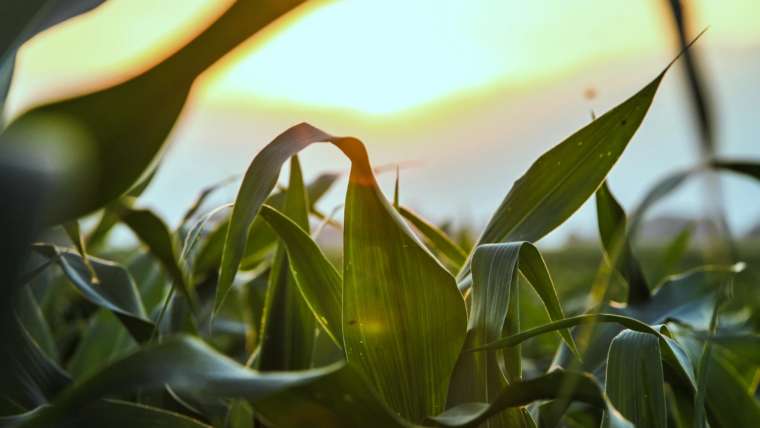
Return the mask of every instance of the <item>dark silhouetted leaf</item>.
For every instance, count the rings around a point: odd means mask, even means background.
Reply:
[[[628,240],[626,215],[623,209],[613,195],[605,181],[596,193],[597,218],[599,231],[605,253],[610,262],[615,262],[615,267],[621,274],[628,285],[628,303],[634,303],[644,302],[650,298],[649,286]]]
[[[80,217],[97,209],[118,198],[154,166],[166,139],[183,107],[192,84],[198,75],[249,37],[299,4],[301,0],[274,1],[236,0],[218,19],[191,41],[152,68],[124,82],[96,92],[42,106],[25,113],[9,124],[3,135],[9,134],[16,145],[26,146],[30,142],[22,131],[42,121],[61,121],[75,127],[91,139],[90,149],[95,160],[89,167],[79,170],[67,181],[59,183],[60,190],[57,195],[58,206],[49,213],[48,220],[53,225]],[[91,188],[80,186],[77,181],[98,177]]]

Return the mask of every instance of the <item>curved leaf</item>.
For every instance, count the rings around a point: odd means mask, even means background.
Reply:
[[[719,346],[714,346],[710,352],[706,369],[706,390],[705,405],[709,418],[710,426],[725,428],[737,426],[752,426],[760,417],[760,403],[754,395],[753,391],[749,391],[744,380],[731,361],[728,351]],[[683,342],[690,358],[695,362],[699,361],[703,351],[704,343],[703,339],[696,339],[694,334],[686,329],[674,326],[673,331],[679,341]],[[757,354],[757,348],[753,348],[753,353]]]
[[[501,337],[502,331],[515,332],[519,331],[519,301],[517,295],[517,276],[519,268],[542,300],[551,319],[556,321],[565,318],[552,279],[538,250],[531,243],[520,242],[516,243],[480,245],[473,255],[473,274],[472,299],[465,345],[467,349],[480,347]],[[512,348],[503,355],[494,351],[479,354],[463,353],[458,360],[449,390],[449,404],[474,402],[490,402],[506,383],[517,381],[521,376],[520,360],[521,356],[518,348]],[[574,341],[568,331],[562,331],[562,337],[574,349]]]
[[[461,404],[449,409],[445,412],[430,419],[445,427],[474,427],[506,409],[529,404],[539,400],[545,400],[561,398],[567,398],[592,405],[606,410],[609,420],[609,426],[615,428],[633,428],[634,426],[621,415],[607,398],[599,385],[590,375],[560,370],[555,370],[550,373],[530,380],[518,381],[504,387],[491,404],[477,402]],[[572,384],[573,388],[563,394],[563,386]]]
[[[67,373],[45,354],[34,340],[13,311],[0,315],[3,345],[0,349],[0,396],[3,407],[11,404],[22,409],[27,410],[46,403],[61,390],[69,384],[71,380]]]
[[[3,8],[3,13],[0,19],[0,68],[0,111],[1,111],[10,86],[14,71],[17,51],[24,43],[39,33],[68,19],[87,12],[99,6],[105,0],[60,0],[56,1],[40,0],[13,1],[13,6]],[[2,118],[0,118],[0,128],[2,128]]]
[[[349,362],[357,366],[391,408],[414,422],[443,409],[450,374],[462,345],[466,320],[464,303],[452,277],[415,238],[403,220],[390,206],[378,188],[364,146],[356,138],[334,137],[303,123],[287,130],[261,151],[252,162],[244,178],[233,211],[220,270],[216,307],[220,304],[231,285],[244,250],[247,231],[276,182],[281,166],[288,158],[314,142],[330,141],[353,161],[345,205],[343,311],[342,321],[344,345]]]
[[[667,410],[664,389],[664,377],[660,352],[660,345],[656,335],[626,330],[619,334],[612,340],[607,358],[606,381],[605,386],[608,397],[621,414],[637,426],[657,428],[667,428]]]
[[[742,264],[731,266],[707,266],[676,276],[672,276],[652,294],[652,299],[642,304],[633,304],[622,307],[616,305],[602,307],[599,312],[625,316],[650,325],[660,324],[672,320],[678,320],[700,329],[710,318],[716,293],[720,286],[744,268]],[[595,325],[590,336],[590,340],[583,355],[583,366],[585,370],[593,371],[605,361],[610,342],[623,328],[607,325]],[[695,388],[694,374],[690,362],[683,357],[682,353],[672,341],[665,340],[672,350],[672,356],[663,348],[662,353],[666,358],[666,362],[674,368],[683,384],[690,383]],[[573,357],[567,348],[562,347],[555,358],[555,364],[565,367],[570,365]],[[642,331],[629,324],[624,327]]]
[[[64,415],[71,414],[105,396],[129,392],[158,390],[168,385],[176,392],[210,400],[222,397],[239,397],[253,402],[297,385],[308,383],[341,369],[341,364],[324,368],[297,372],[261,373],[253,371],[218,353],[197,339],[185,336],[175,336],[160,343],[145,346],[135,353],[112,364],[74,385],[68,387],[59,394],[50,406],[42,409],[24,423],[23,427],[47,427]]]
[[[166,272],[170,275],[182,294],[189,302],[192,308],[197,312],[197,304],[195,296],[188,282],[187,277],[179,261],[173,237],[167,225],[152,211],[144,209],[134,209],[124,206],[118,209],[118,214],[121,219],[149,249],[152,254],[160,261]]]
[[[56,262],[70,281],[88,301],[98,306],[112,311],[122,322],[133,337],[139,341],[144,341],[149,339],[154,328],[153,323],[148,319],[135,284],[127,270],[120,265],[104,260],[93,257],[88,258],[97,275],[98,280],[94,282],[87,267],[79,254],[50,245],[44,244],[35,244],[33,249],[43,256]]]
[[[323,329],[339,347],[343,348],[342,317],[342,279],[340,274],[330,262],[313,239],[295,223],[284,215],[268,205],[263,205],[260,214],[278,234],[288,252],[290,268],[299,289],[310,308]]]
[[[125,428],[138,426],[142,428],[211,428],[211,426],[180,414],[149,406],[118,400],[99,400],[57,420],[55,426],[59,428],[96,428],[100,427]],[[4,420],[0,417],[0,425],[9,428],[23,425],[25,421],[33,419],[37,413],[44,412],[43,408],[25,414],[19,415]]]
[[[367,385],[362,376],[350,365],[345,366],[311,382],[295,386],[259,401],[255,405],[257,416],[272,426],[285,427],[293,427],[306,426],[316,428],[344,428],[365,427],[370,428],[417,427],[404,420],[386,406]]]
[[[4,133],[16,139],[15,144],[28,145],[28,138],[18,132],[39,121],[53,118],[73,125],[85,132],[91,138],[93,155],[96,160],[87,170],[77,171],[71,182],[60,183],[60,191],[57,197],[58,206],[49,216],[50,224],[56,224],[77,218],[107,204],[126,192],[144,173],[149,172],[164,145],[166,139],[184,105],[191,86],[198,75],[246,39],[300,3],[301,0],[270,1],[260,0],[236,0],[221,16],[199,35],[154,67],[124,82],[96,92],[42,106],[25,113],[10,123]],[[85,176],[99,177],[92,190],[72,184]]]
[[[263,315],[257,368],[261,371],[306,369],[310,367],[315,340],[316,326],[314,317],[298,289],[294,278],[290,273],[288,257],[284,247],[279,246],[269,275]],[[297,156],[292,156],[290,166],[290,179],[283,208],[285,214],[305,230],[309,230],[308,203],[300,166]]]

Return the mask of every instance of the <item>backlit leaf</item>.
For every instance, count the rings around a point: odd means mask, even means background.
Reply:
[[[413,422],[443,410],[450,375],[462,345],[466,320],[464,303],[451,276],[416,239],[403,220],[392,208],[378,188],[364,146],[355,138],[331,136],[308,125],[303,124],[292,128],[279,136],[256,156],[244,178],[233,212],[224,251],[217,294],[217,306],[222,301],[231,284],[244,250],[246,233],[262,204],[275,185],[281,166],[288,158],[314,142],[330,141],[352,160],[352,166],[345,206],[343,310],[342,320],[344,345],[349,362],[357,366],[391,408]]]
[[[482,244],[473,255],[473,274],[472,299],[465,349],[476,348],[499,339],[503,332],[516,333],[520,327],[517,309],[519,305],[518,291],[518,269],[522,271],[543,302],[551,319],[556,321],[565,318],[551,278],[539,251],[530,243]],[[507,383],[519,380],[522,375],[520,365],[521,355],[518,347],[513,347],[504,352],[491,351],[480,353],[463,353],[459,358],[450,386],[449,403],[453,405],[470,402],[490,402]],[[574,342],[567,331],[563,331],[561,336],[574,348]]]
[[[291,220],[268,205],[263,205],[260,214],[279,235],[288,253],[291,271],[304,298],[322,327],[338,346],[343,347],[342,321],[342,280],[340,272],[336,270],[318,246],[307,233]]]
[[[262,371],[279,370],[296,370],[310,368],[316,329],[315,319],[300,292],[294,278],[290,273],[288,255],[284,247],[280,247],[277,251],[270,272],[264,309],[257,368]],[[290,166],[290,178],[282,212],[295,222],[304,230],[309,231],[308,203],[299,161],[297,156],[292,156]]]
[[[585,202],[596,191],[620,156],[646,115],[666,69],[636,94],[592,122],[541,156],[514,185],[491,218],[477,244],[519,241],[536,241],[561,224]],[[459,275],[460,280],[470,272],[468,264]]]

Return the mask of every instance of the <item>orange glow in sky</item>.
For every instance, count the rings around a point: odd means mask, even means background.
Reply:
[[[311,1],[230,55],[206,77],[202,94],[211,102],[244,104],[253,100],[298,104],[386,116],[445,101],[449,96],[494,85],[522,86],[568,73],[595,62],[673,50],[662,1],[597,0],[498,1],[358,0],[354,1]],[[108,82],[122,80],[157,61],[202,29],[229,5],[232,0],[110,0],[96,11],[44,34],[28,44],[19,56],[18,71],[7,114],[12,116],[29,106],[50,98],[73,95]],[[693,1],[695,27],[711,26],[708,39],[714,43],[756,43],[760,38],[760,26],[756,26],[757,8],[753,0],[710,1]]]

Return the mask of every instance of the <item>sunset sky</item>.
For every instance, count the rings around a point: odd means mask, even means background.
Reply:
[[[486,1],[359,1],[309,2],[250,40],[201,77],[173,137],[165,167],[146,196],[146,204],[170,201],[163,214],[174,220],[202,186],[229,175],[242,172],[256,150],[289,125],[305,120],[336,134],[353,134],[366,141],[375,164],[421,160],[420,166],[402,172],[402,200],[436,220],[450,218],[481,223],[536,156],[588,122],[589,110],[604,112],[653,78],[678,51],[663,0]],[[126,79],[157,62],[201,30],[230,4],[230,0],[108,0],[102,7],[35,38],[22,49],[6,114],[11,117],[35,104],[80,93]],[[754,0],[689,1],[693,33],[710,26],[695,50],[702,54],[716,103],[721,147],[725,153],[760,157],[756,137],[760,132],[757,110],[760,65],[760,6]],[[673,166],[694,162],[693,131],[679,68],[674,69],[664,83],[650,115],[610,180],[629,208],[651,183]],[[307,178],[323,171],[346,167],[339,155],[319,148],[304,155]],[[740,203],[742,191],[758,191],[740,180],[729,179],[728,204]],[[594,214],[587,207],[564,231],[590,230]],[[760,207],[754,206],[731,219],[741,229],[760,219]],[[672,204],[698,206],[696,187],[675,198]],[[327,205],[340,203],[341,190],[323,202]],[[392,176],[380,180],[387,189]],[[201,158],[206,168],[196,168]]]

